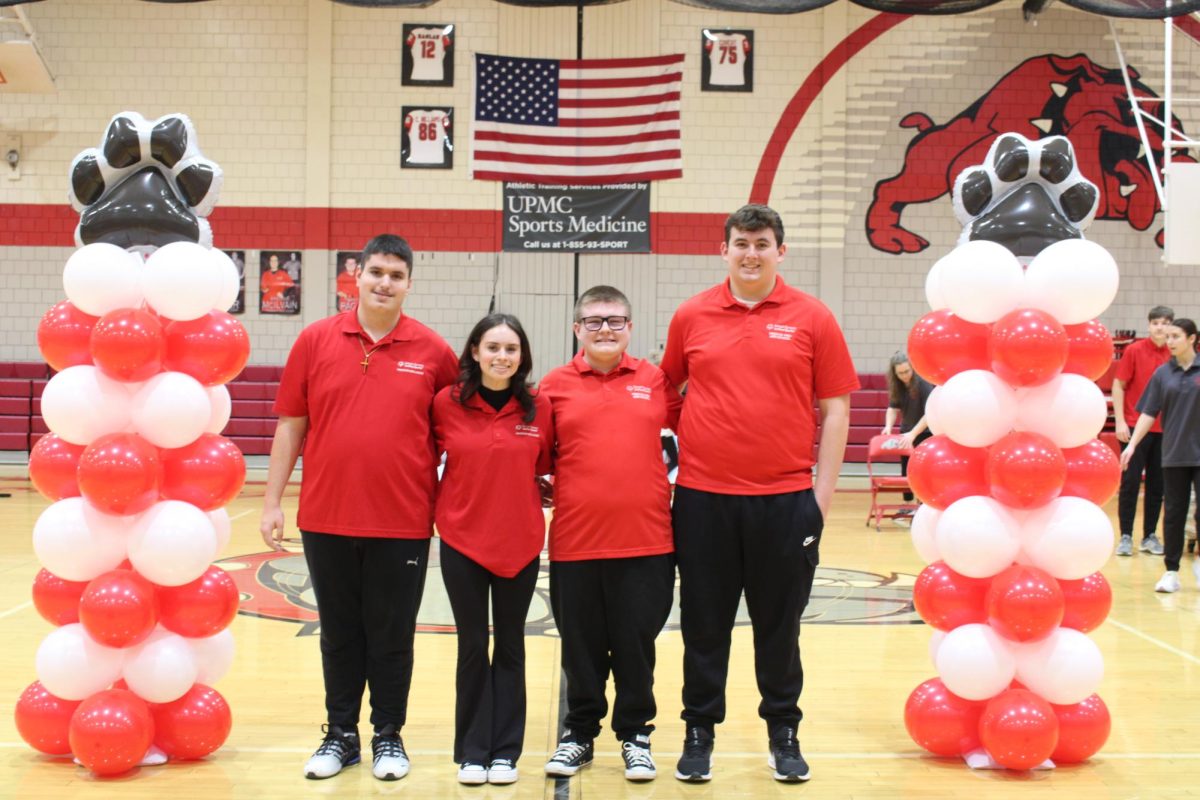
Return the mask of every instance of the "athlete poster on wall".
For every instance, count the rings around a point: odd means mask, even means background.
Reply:
[[[228,256],[235,266],[237,270],[239,282],[237,295],[235,301],[226,311],[231,314],[242,314],[245,310],[245,251],[241,250],[224,250],[223,252]]]
[[[298,251],[261,251],[260,256],[260,300],[259,309],[261,314],[281,314],[292,315],[300,313],[302,257]]]
[[[335,308],[337,312],[352,311],[356,309],[359,301],[359,293],[357,285],[357,272],[359,267],[360,251],[337,251],[336,259]]]
[[[754,31],[747,29],[724,29],[706,28],[701,30],[701,87],[702,91],[753,92],[753,66],[754,50],[753,43]]]
[[[453,86],[455,26],[451,24],[437,24],[418,23],[403,25],[402,70],[402,85]]]
[[[452,107],[424,106],[402,106],[401,168],[451,169],[453,165],[453,152]]]

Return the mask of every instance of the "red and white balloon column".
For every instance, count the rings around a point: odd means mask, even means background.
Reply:
[[[239,493],[245,478],[245,460],[234,443],[220,435],[232,407],[225,384],[243,369],[251,347],[244,327],[224,311],[235,301],[239,277],[224,253],[185,241],[154,249],[148,258],[104,242],[85,245],[70,257],[62,274],[67,300],[48,310],[38,328],[38,343],[45,360],[57,372],[45,387],[40,408],[51,433],[41,438],[30,454],[30,477],[36,489],[53,502],[35,522],[33,547],[43,567],[33,583],[34,606],[54,627],[36,652],[36,681],[26,689],[15,707],[18,731],[33,748],[48,754],[69,754],[98,775],[119,774],[138,764],[203,757],[222,745],[232,725],[229,707],[213,686],[231,666],[235,646],[228,628],[239,606],[233,579],[212,563],[229,538],[230,520],[223,507]]]
[[[906,728],[917,744],[938,755],[963,756],[970,765],[1020,769],[1085,760],[1103,746],[1110,728],[1108,712],[1096,691],[1103,675],[1103,657],[1087,633],[1102,623],[1111,605],[1111,589],[1100,571],[1111,553],[1114,531],[1102,506],[1118,489],[1119,465],[1115,452],[1096,438],[1107,417],[1107,402],[1094,381],[1106,372],[1112,357],[1111,337],[1097,319],[1118,291],[1118,267],[1102,246],[1076,237],[1049,245],[1024,266],[1006,246],[988,240],[968,240],[935,264],[925,286],[932,311],[916,323],[909,336],[908,351],[915,371],[937,385],[927,404],[927,418],[935,435],[916,449],[908,468],[913,490],[923,502],[912,522],[913,543],[927,565],[913,586],[916,611],[935,629],[930,650],[938,675],[914,689],[905,707]]]

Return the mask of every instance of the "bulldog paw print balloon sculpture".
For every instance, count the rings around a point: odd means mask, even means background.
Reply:
[[[915,545],[926,566],[913,586],[916,611],[935,629],[930,649],[938,675],[915,688],[905,705],[905,725],[916,743],[935,754],[964,757],[969,765],[1020,770],[1086,760],[1104,744],[1111,726],[1108,711],[1096,692],[1103,673],[1102,655],[1086,633],[1102,623],[1111,605],[1111,589],[1099,571],[1111,554],[1112,526],[1101,507],[1119,487],[1119,460],[1097,437],[1107,417],[1106,399],[1095,383],[1112,362],[1111,336],[1096,319],[1114,299],[1118,285],[1118,267],[1104,248],[1081,237],[1096,212],[1098,192],[1078,171],[1070,143],[1063,136],[1031,141],[1013,133],[998,137],[983,164],[964,171],[956,180],[953,205],[964,228],[958,247],[932,266],[925,289],[932,310],[912,327],[907,345],[914,370],[937,385],[926,407],[933,436],[915,450],[908,469],[913,490],[923,502],[910,527]]]
[[[222,173],[200,154],[191,120],[176,113],[151,122],[127,111],[111,119],[100,148],[81,152],[71,167],[71,199],[82,214],[76,237],[80,248],[67,260],[62,277],[67,299],[47,311],[37,330],[41,354],[55,371],[41,397],[41,412],[51,431],[32,448],[29,467],[32,484],[53,503],[39,516],[32,536],[42,568],[33,582],[33,604],[54,628],[36,652],[36,681],[20,696],[15,711],[17,730],[34,749],[53,755],[70,755],[97,775],[116,775],[140,764],[203,757],[222,745],[231,727],[230,707],[212,686],[232,663],[233,639],[227,629],[238,609],[238,592],[226,572],[211,564],[230,536],[230,520],[223,507],[239,493],[245,478],[244,458],[234,443],[220,435],[232,405],[225,384],[239,373],[249,357],[249,339],[242,325],[226,313],[239,289],[236,268],[222,252],[210,249],[211,233],[204,216],[216,201]]]

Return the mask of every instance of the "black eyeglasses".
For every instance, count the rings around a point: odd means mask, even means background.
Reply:
[[[593,316],[581,318],[580,322],[587,331],[599,331],[606,322],[610,330],[615,331],[623,330],[629,322],[629,317],[625,316],[610,316],[606,317]]]

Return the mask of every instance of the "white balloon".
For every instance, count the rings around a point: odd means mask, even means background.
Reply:
[[[143,287],[147,303],[161,315],[173,320],[193,320],[204,316],[218,304],[224,292],[226,279],[219,263],[207,248],[192,242],[173,242],[158,249],[147,259],[144,270]]]
[[[212,521],[205,513],[193,505],[180,501],[161,501],[144,513],[134,529],[129,541],[129,558],[136,570],[155,584],[166,586],[179,586],[200,578],[217,555],[218,541]]]
[[[967,447],[987,447],[1012,431],[1018,412],[1017,397],[1012,388],[992,372],[985,370],[966,370],[953,376],[934,392],[939,395],[936,406],[937,425],[954,441]]]
[[[1079,497],[1064,496],[1030,512],[1022,527],[1021,537],[1023,550],[1033,565],[1049,573],[1058,580],[1078,580],[1100,570],[1108,560],[1112,550],[1113,528],[1108,515],[1095,503]]]
[[[222,507],[206,513],[210,521],[213,525],[217,541],[217,555],[224,551],[230,540],[231,536],[231,520],[227,511]]]
[[[101,316],[117,309],[140,307],[143,301],[141,280],[143,265],[140,257],[115,245],[106,243],[92,243],[82,247],[70,256],[63,270],[63,286],[68,299],[83,312],[95,316]]]
[[[198,669],[197,682],[212,686],[227,674],[232,664],[235,652],[234,636],[228,628],[210,637],[191,638],[187,640],[193,650]]]
[[[941,423],[940,414],[940,394],[941,386],[935,386],[926,401],[926,422],[930,432],[934,435],[945,435],[945,430]]]
[[[927,504],[922,504],[917,510],[912,518],[910,532],[914,546],[922,560],[927,564],[942,559],[935,540],[936,527],[942,515],[941,511]]]
[[[224,384],[210,387],[206,387],[211,407],[210,417],[204,431],[208,433],[220,434],[228,423],[231,416],[232,402],[228,389]]]
[[[198,671],[193,650],[185,638],[159,626],[144,642],[132,649],[125,661],[122,676],[132,691],[147,702],[156,703],[170,702],[183,696],[196,681]]]
[[[1069,239],[1054,243],[1040,252],[1028,267],[1025,278],[1026,290],[1024,306],[1042,310],[1052,315],[1063,325],[1079,324],[1100,316],[1114,300],[1119,286],[1119,271],[1116,263],[1110,254],[1100,244],[1082,239]]]
[[[930,640],[928,645],[929,655],[931,661],[936,669],[937,654],[947,634],[945,631],[934,629],[931,634]]]
[[[129,424],[131,408],[131,398],[128,387],[103,375],[97,368],[91,365],[80,365],[70,367],[54,375],[45,386],[41,399],[41,414],[48,427],[66,441],[80,445],[87,445],[100,436],[125,430]]]
[[[195,441],[211,423],[213,412],[207,389],[190,376],[179,372],[162,372],[145,382],[132,398],[131,415],[134,431],[159,448],[178,448]]]
[[[1020,306],[1024,291],[1024,270],[1015,256],[1002,245],[984,240],[973,240],[960,245],[938,262],[938,289],[941,297],[954,314],[970,322],[991,323]]]
[[[1063,373],[1041,385],[1022,389],[1017,392],[1017,415],[1015,426],[1017,430],[1039,433],[1049,438],[1061,449],[1082,446],[1097,436],[1103,427],[1108,415],[1107,401],[1097,385],[1082,375]]]
[[[38,560],[48,571],[65,580],[74,581],[89,581],[101,574],[116,568],[126,558],[127,540],[121,528],[132,518],[108,516],[92,507],[78,496],[61,500],[49,506],[42,512],[34,526],[33,545]]]
[[[935,662],[939,675],[946,686],[952,693],[969,700],[985,700],[1006,689],[1016,674],[1016,663],[1013,653],[998,634],[985,624],[972,623],[960,626],[947,633],[937,650]]]
[[[36,672],[40,681],[50,693],[65,700],[81,700],[107,688],[120,677],[125,654],[123,650],[104,646],[92,639],[80,623],[71,623],[58,628],[48,634],[39,646],[36,656]]]
[[[210,256],[215,260],[221,279],[221,288],[214,306],[214,310],[227,311],[236,301],[240,288],[240,277],[236,265],[224,251],[215,248],[210,251]]]
[[[972,496],[958,499],[943,511],[937,525],[934,538],[939,553],[949,567],[960,574],[975,578],[987,578],[995,575],[1011,565],[1021,546],[1020,531],[1016,521],[1007,507],[990,497]]]
[[[932,310],[939,310],[949,307],[941,288],[941,273],[940,266],[941,262],[939,259],[931,268],[927,274],[925,282],[925,293],[928,304]]]
[[[1073,629],[1060,627],[1044,639],[1015,645],[1017,669],[1016,677],[1023,684],[1049,702],[1058,705],[1069,705],[1081,702],[1098,690],[1104,672],[1103,657],[1098,647],[1086,634]]]

